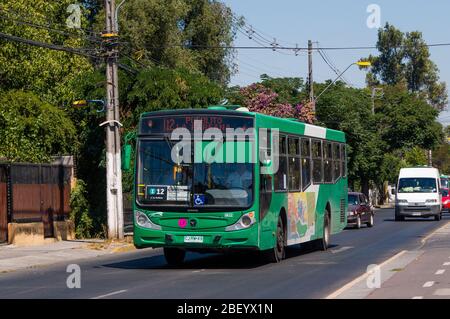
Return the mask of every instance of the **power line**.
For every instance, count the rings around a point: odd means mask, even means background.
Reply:
[[[31,22],[20,19],[14,18],[6,15],[0,14],[0,17],[10,20],[18,24],[25,25],[37,28],[45,29],[49,31],[57,33],[63,35],[76,38],[82,38],[91,42],[99,43],[103,43],[100,39],[96,39],[92,37],[73,33],[65,31],[58,29],[52,28],[48,26]]]
[[[23,38],[7,34],[0,32],[0,38],[10,41],[18,42],[31,45],[33,46],[45,48],[60,51],[71,53],[96,59],[100,58],[100,56],[87,53],[84,51],[88,51],[89,49],[65,47],[65,46],[58,45],[47,43],[37,41]]]
[[[320,50],[317,51],[323,60],[337,76],[341,78],[347,85],[349,85],[348,81],[346,79],[341,73],[332,63],[332,62],[327,59],[324,53]]]
[[[0,4],[0,11],[1,11],[7,14],[11,14],[15,16],[16,17],[12,19],[23,20],[28,22],[26,23],[32,23],[28,18],[19,13],[15,10],[11,9],[10,8],[6,10]],[[65,25],[47,21],[46,19],[47,24],[46,25],[42,24],[34,23],[36,25],[54,30],[56,30],[64,32],[61,28],[65,29],[68,27]],[[98,37],[99,33],[80,27],[79,27],[75,30],[81,31],[85,33],[91,34],[92,38]],[[31,17],[29,18],[33,19],[36,17]]]

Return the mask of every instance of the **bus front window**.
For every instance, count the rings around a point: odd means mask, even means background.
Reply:
[[[204,163],[185,163],[177,164],[172,161],[171,150],[175,143],[168,140],[141,140],[138,147],[139,151],[138,158],[136,186],[137,203],[144,205],[162,206],[175,206],[199,209],[203,208],[222,207],[236,209],[249,207],[253,201],[253,164],[247,163],[214,163],[210,164]]]
[[[192,167],[188,164],[182,164],[178,165],[171,160],[171,152],[172,146],[168,140],[142,140],[139,145],[139,157],[137,181],[137,198],[139,203],[144,204],[179,205],[186,206],[189,202],[189,198],[192,182]]]
[[[253,198],[253,165],[246,163],[218,163],[206,164],[203,163],[199,164],[195,164],[194,173],[194,197],[202,200],[193,203],[196,206],[230,206],[243,208],[251,205]]]

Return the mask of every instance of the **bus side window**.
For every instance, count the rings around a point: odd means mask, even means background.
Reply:
[[[277,157],[278,157],[279,165],[278,170],[275,174],[274,179],[275,187],[275,191],[283,191],[287,190],[287,148],[286,143],[287,145],[287,139],[285,135],[280,134],[279,145],[279,153]]]
[[[332,153],[333,161],[333,174],[334,182],[335,182],[341,177],[340,160],[341,162],[340,155],[340,147],[338,143],[333,143],[333,155]]]
[[[344,177],[348,176],[347,175],[347,159],[346,148],[345,144],[341,144],[340,146],[341,152],[340,157],[341,155],[341,175]]]
[[[323,162],[324,160],[324,182],[327,183],[332,183],[333,181],[333,175],[332,154],[332,146],[331,142],[323,142],[323,147],[324,157]]]
[[[323,182],[323,158],[322,145],[322,141],[320,140],[312,140],[312,147],[313,169],[313,181],[316,185]]]
[[[311,183],[311,160],[310,139],[308,138],[302,138],[301,141],[301,162],[302,184],[302,190],[304,191]]]
[[[300,178],[301,180],[300,165],[300,158],[299,139],[296,137],[288,137],[288,151],[289,155],[288,160],[288,171],[289,187],[289,191],[299,191],[301,187]]]

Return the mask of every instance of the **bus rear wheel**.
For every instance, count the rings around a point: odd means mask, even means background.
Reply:
[[[331,232],[330,225],[330,220],[329,216],[328,211],[325,211],[324,219],[323,230],[322,238],[316,241],[316,245],[317,249],[324,251],[328,250],[329,245]]]
[[[184,250],[177,248],[171,248],[165,247],[164,250],[164,255],[167,263],[172,266],[177,266],[181,265],[184,261],[186,253],[185,250]]]
[[[276,246],[271,249],[265,252],[267,261],[275,263],[279,262],[285,258],[285,235],[283,219],[282,219],[281,215],[279,215],[277,224],[276,237]]]

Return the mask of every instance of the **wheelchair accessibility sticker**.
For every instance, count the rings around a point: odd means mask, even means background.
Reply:
[[[203,194],[194,194],[194,205],[196,206],[200,206],[205,205],[205,195]]]

